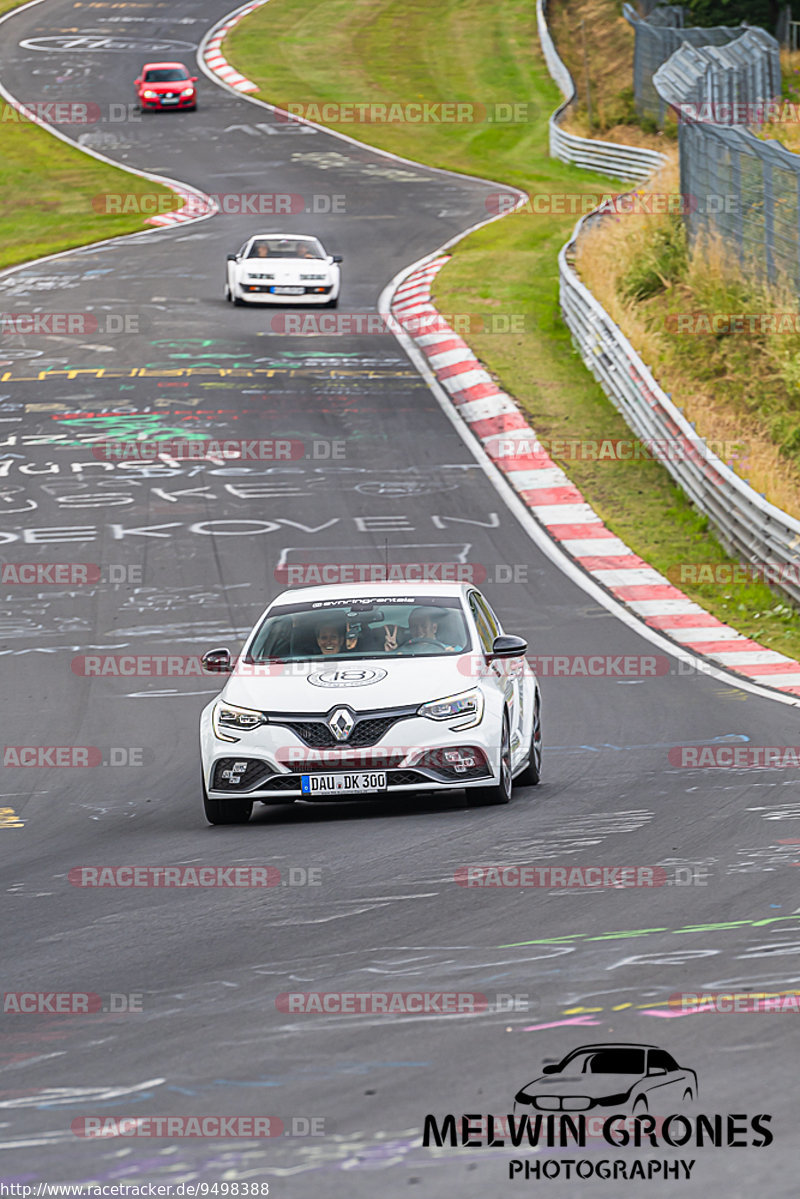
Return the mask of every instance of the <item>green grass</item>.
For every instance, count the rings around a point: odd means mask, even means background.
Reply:
[[[92,206],[93,197],[104,194],[171,194],[168,189],[99,162],[62,142],[40,127],[22,120],[4,100],[0,102],[0,268],[114,236],[147,229],[142,214],[105,214],[96,212]],[[0,15],[20,5],[25,0],[0,0]],[[8,26],[0,26],[0,33],[7,36]]]
[[[424,0],[275,0],[239,25],[226,43],[225,54],[243,73],[260,84],[260,95],[272,103],[461,101],[528,102],[527,122],[515,125],[330,125],[363,141],[419,161],[517,185],[532,195],[618,191],[606,180],[547,158],[547,119],[560,98],[538,50],[534,7],[530,0],[504,0],[503,5],[487,5],[484,0],[444,0],[434,7]],[[523,332],[516,334],[469,334],[470,345],[503,387],[519,400],[540,437],[627,438],[630,430],[583,366],[559,313],[556,256],[575,222],[575,216],[522,213],[487,226],[460,242],[451,261],[437,277],[434,294],[439,309],[446,313],[514,314],[522,318]],[[680,563],[731,562],[700,516],[656,462],[562,462],[563,467],[610,527],[655,568],[664,572]],[[730,587],[686,586],[682,589],[721,619],[778,650],[800,657],[800,616],[765,585]]]

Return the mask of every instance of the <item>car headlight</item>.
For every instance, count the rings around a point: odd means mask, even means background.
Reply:
[[[193,94],[195,90],[193,86],[187,86],[182,91],[182,95],[189,95]]]
[[[463,722],[454,727],[460,730],[472,727],[480,723],[484,709],[484,699],[482,691],[478,688],[474,688],[468,691],[423,704],[418,710],[418,715],[435,720],[445,720],[458,719]]]
[[[158,97],[158,93],[152,90],[145,90],[143,93],[144,98],[153,99]]]
[[[220,739],[228,741],[235,741],[239,738],[230,734],[246,732],[268,723],[266,716],[260,711],[243,708],[219,701],[214,708],[212,721],[215,735]]]

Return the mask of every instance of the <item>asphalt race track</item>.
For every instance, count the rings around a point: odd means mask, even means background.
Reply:
[[[344,260],[340,314],[375,312],[379,294],[396,273],[485,217],[490,185],[407,165],[316,131],[301,132],[200,76],[198,111],[112,121],[143,60],[176,57],[192,64],[197,43],[232,1],[89,5],[47,0],[3,24],[0,79],[20,101],[92,100],[104,117],[63,131],[121,163],[163,173],[210,193],[293,193],[318,210],[279,218],[223,215],[77,252],[0,277],[2,312],[94,313],[100,324],[93,336],[11,335],[0,343],[1,562],[99,565],[101,582],[3,586],[3,746],[99,747],[105,766],[3,768],[0,793],[4,902],[3,992],[99,994],[102,1010],[81,1015],[4,1011],[0,1127],[4,1182],[266,1182],[273,1196],[501,1196],[537,1184],[507,1178],[511,1147],[425,1148],[419,1142],[426,1113],[512,1113],[514,1093],[577,1045],[606,1041],[656,1044],[699,1075],[698,1113],[771,1114],[772,1145],[620,1150],[604,1145],[540,1152],[549,1158],[694,1160],[690,1181],[548,1182],[545,1194],[796,1196],[796,1063],[788,1053],[791,1013],[678,1012],[668,1004],[676,992],[792,990],[800,941],[795,869],[800,822],[794,770],[683,769],[669,763],[669,748],[707,743],[787,747],[798,743],[798,709],[669,662],[657,677],[544,677],[545,782],[517,790],[508,808],[468,808],[462,798],[260,808],[246,827],[208,828],[201,805],[196,719],[222,681],[199,673],[89,677],[85,655],[189,656],[240,640],[280,586],[275,571],[286,562],[370,562],[392,560],[468,562],[487,570],[486,594],[535,655],[653,655],[653,645],[596,602],[539,551],[391,335],[292,336],[281,332],[281,310],[236,309],[221,298],[225,256],[260,226],[314,232]],[[291,463],[119,465],[92,454],[98,437],[132,438],[144,431],[177,437],[295,438],[316,449]],[[652,888],[463,888],[454,879],[460,866],[665,866],[670,885]],[[67,877],[77,866],[278,866],[283,885],[262,889],[77,887]],[[284,1014],[276,997],[288,992],[466,992],[487,995],[490,1008],[470,1014]],[[77,1136],[82,1117],[274,1117],[286,1130],[276,1139]],[[139,42],[111,53],[68,45],[75,33]],[[160,38],[184,45],[151,53]]]

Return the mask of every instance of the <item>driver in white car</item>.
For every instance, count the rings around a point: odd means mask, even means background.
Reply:
[[[438,634],[440,620],[439,613],[435,610],[423,608],[414,608],[409,615],[409,629],[410,637],[405,643],[406,648],[425,643],[440,646],[448,651],[454,651],[460,647],[445,644],[439,639]]]

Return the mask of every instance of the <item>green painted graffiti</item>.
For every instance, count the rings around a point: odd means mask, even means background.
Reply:
[[[82,435],[79,439],[68,444],[83,444],[90,440],[104,441],[112,438],[116,440],[124,439],[161,441],[179,438],[186,440],[201,440],[206,436],[203,432],[187,430],[184,426],[164,423],[170,415],[166,412],[141,415],[118,414],[98,417],[79,417],[61,423],[61,427],[76,431]]]

